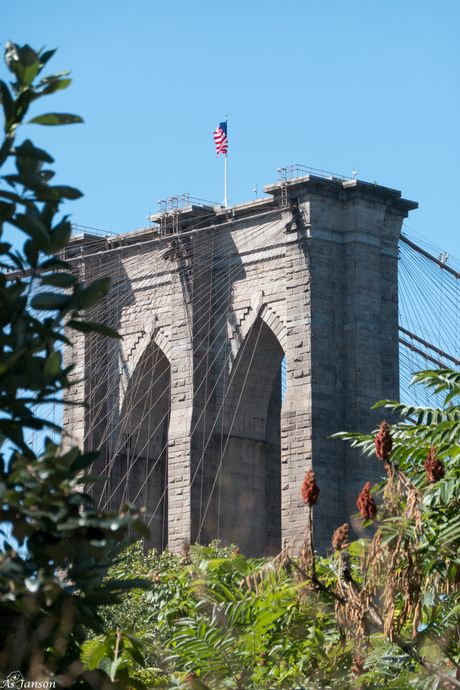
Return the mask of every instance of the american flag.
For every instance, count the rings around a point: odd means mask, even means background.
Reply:
[[[227,134],[227,122],[221,122],[218,126],[216,130],[213,134],[216,146],[216,152],[218,157],[220,153],[227,154],[228,143]]]

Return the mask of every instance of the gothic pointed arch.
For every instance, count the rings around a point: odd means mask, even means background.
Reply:
[[[148,344],[137,359],[137,363],[129,380],[121,406],[114,450],[113,467],[110,478],[114,500],[114,507],[119,508],[124,501],[130,501],[146,509],[146,521],[150,530],[150,539],[146,539],[146,547],[162,550],[167,546],[167,448],[170,411],[170,362],[164,351],[158,345],[153,332]]]
[[[238,323],[237,327],[233,326],[229,334],[231,345],[231,356],[230,360],[231,364],[235,361],[240,348],[246,337],[257,319],[261,318],[267,325],[276,337],[282,349],[285,350],[287,341],[287,330],[285,325],[273,309],[266,304],[263,299],[264,295],[263,291],[253,294],[250,306],[248,305]]]
[[[221,537],[230,543],[237,543],[246,555],[262,556],[278,553],[281,547],[281,448],[280,435],[281,401],[281,370],[284,352],[276,335],[259,314],[254,320],[239,350],[233,365],[221,410],[219,432],[216,436],[216,454],[219,459],[219,498],[218,519]]]

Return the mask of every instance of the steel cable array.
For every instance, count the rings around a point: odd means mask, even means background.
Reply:
[[[399,314],[400,336],[400,396],[402,400],[418,405],[430,404],[430,396],[426,389],[409,385],[415,371],[439,368],[458,368],[459,353],[459,278],[454,274],[460,272],[460,263],[420,237],[404,224],[399,249]],[[405,242],[404,238],[409,239],[412,244],[422,249],[423,253]]]
[[[200,534],[213,496],[217,490],[220,499],[219,479],[229,438],[224,439],[222,423],[221,453],[210,494],[203,500],[203,462],[217,423],[222,419],[227,394],[241,361],[228,345],[228,336],[234,326],[231,321],[230,299],[233,286],[249,265],[243,257],[250,252],[253,263],[263,257],[264,263],[275,260],[284,253],[286,224],[291,218],[290,212],[277,208],[263,215],[261,223],[247,227],[245,219],[228,223],[232,231],[221,237],[217,248],[207,232],[169,237],[164,241],[155,240],[111,249],[109,262],[104,251],[100,255],[101,239],[85,244],[81,259],[73,258],[73,268],[86,282],[105,276],[109,267],[112,278],[111,294],[93,309],[89,318],[120,330],[122,335],[134,343],[130,352],[124,354],[119,342],[106,340],[94,334],[85,337],[96,382],[90,386],[87,398],[92,417],[103,430],[95,449],[103,449],[107,457],[101,471],[110,476],[122,452],[126,451],[126,467],[114,483],[107,483],[99,495],[99,506],[102,510],[112,507],[115,496],[143,503],[147,499],[148,484],[168,446],[167,438],[151,459],[149,455],[150,442],[169,420],[171,408],[171,382],[167,391],[168,405],[164,406],[165,389],[152,393],[168,371],[170,359],[158,345],[154,347],[149,369],[141,368],[146,354],[138,356],[134,369],[130,374],[129,359],[140,342],[156,333],[151,312],[136,316],[131,329],[126,326],[123,316],[132,306],[133,295],[155,289],[155,303],[160,314],[174,280],[177,290],[189,280],[191,268],[187,253],[192,243],[194,255],[199,256],[202,268],[194,265],[189,297],[184,302],[186,327],[197,343],[191,354],[194,362],[193,378],[204,365],[206,373],[197,384],[195,395],[203,386],[205,405],[192,424],[191,436],[206,419],[207,406],[219,389],[224,391],[214,422],[201,441],[201,453],[191,475],[191,483],[200,482]],[[402,399],[413,404],[429,404],[429,393],[409,384],[414,371],[439,366],[454,367],[451,358],[459,360],[458,327],[459,289],[457,276],[444,269],[446,265],[460,272],[460,263],[440,253],[404,225],[403,234],[413,245],[400,241],[399,258],[400,386]],[[128,481],[136,462],[146,458],[146,473],[134,496],[128,496]],[[194,330],[193,315],[188,307],[195,302],[205,302],[201,312],[201,327]],[[168,484],[167,479],[149,520],[149,525],[158,511],[164,510]],[[230,422],[233,426],[248,377],[248,369]],[[131,398],[140,411],[134,422],[126,406]],[[258,281],[256,269],[248,282],[248,289],[257,292]],[[209,271],[209,263],[218,261],[211,284],[204,279]],[[92,441],[93,427],[89,426],[83,439],[84,444]],[[213,309],[216,303],[228,305],[217,317]],[[253,324],[239,348],[244,353]],[[424,254],[413,247],[425,244]],[[232,240],[236,232],[239,238],[238,248]],[[194,229],[200,228],[200,219],[194,219]],[[53,416],[55,411],[50,408],[43,414]],[[202,224],[210,223],[208,216],[203,216]],[[156,407],[160,411],[151,423]],[[40,438],[34,437],[31,442],[37,444]]]
[[[272,214],[276,217],[272,222],[264,223],[261,228],[244,229],[244,222],[235,225],[243,226],[244,242],[236,250],[230,236],[224,244],[225,253],[220,249],[219,262],[230,265],[221,271],[221,276],[215,279],[212,288],[214,301],[227,297],[232,283],[245,269],[245,263],[233,264],[232,259],[241,256],[247,247],[263,256],[265,262],[278,256],[284,245],[284,228],[283,215],[278,209]],[[115,409],[109,405],[105,419],[98,416],[106,404],[109,397],[119,389],[120,383],[116,376],[110,380],[108,369],[119,345],[114,342],[109,345],[113,353],[104,358],[104,346],[101,342],[92,352],[92,368],[98,372],[98,379],[107,389],[103,397],[97,395],[97,386],[92,388],[89,403],[93,410],[93,416],[105,424],[105,433],[98,443],[101,448],[110,436],[117,435],[117,441],[103,470],[110,475],[116,458],[126,443],[123,437],[129,426],[129,415],[114,423]],[[128,282],[138,291],[143,289],[143,283],[149,283],[157,268],[164,267],[166,249],[159,254],[156,262],[152,262],[152,254],[148,250],[143,257],[142,248],[138,248],[135,255],[123,261],[124,278],[119,271],[114,277],[111,299],[118,313],[124,308],[123,296],[129,300],[129,292],[126,288]],[[229,327],[228,319],[224,318],[214,333],[212,343],[209,338],[212,309],[211,302],[202,315],[205,319],[201,328],[208,336],[206,352],[195,366],[195,372],[206,357],[207,361],[207,372],[219,360],[219,370],[207,395],[209,401],[221,379],[231,367],[232,352],[226,348],[225,334]],[[117,485],[111,487],[110,494],[107,485],[100,498],[100,507],[104,509],[110,506],[111,500],[120,488],[125,487],[133,467],[149,445],[148,437],[139,448],[137,435],[140,431],[144,422],[150,419],[151,413],[162,397],[163,393],[153,400],[148,400],[148,391],[146,389],[136,404],[143,403],[143,410],[135,428],[129,430],[135,452],[131,454],[126,471],[119,479]],[[166,355],[158,350],[154,367],[143,373],[136,369],[131,379],[130,386],[140,388],[145,379],[150,379],[150,389],[154,387],[156,381],[152,379],[156,368],[165,363]],[[116,328],[118,319],[113,309],[105,310],[105,304],[96,306],[91,315],[91,320],[104,320],[107,325]],[[199,254],[201,260],[209,258],[213,251],[213,247],[207,249],[206,238],[197,236],[195,240],[195,253]],[[133,500],[139,498],[167,445],[167,440],[155,460]],[[203,451],[191,481],[195,481],[215,425],[203,441]],[[99,278],[108,268],[97,264],[91,271],[91,279]],[[168,280],[156,292],[155,300],[158,304],[168,289]],[[200,290],[193,289],[191,300],[201,299],[210,287],[206,286]],[[152,438],[169,414],[168,408],[150,433]],[[176,279],[184,278],[188,269],[187,265],[176,267]],[[136,332],[147,330],[147,324],[136,322]],[[199,282],[200,274],[207,271],[206,267],[201,271],[194,271],[194,283]],[[266,238],[267,230],[271,227],[275,229],[268,245]],[[193,426],[192,435],[206,409],[206,405]],[[167,490],[166,485],[157,505],[158,510]],[[106,361],[105,370],[99,366],[98,359]],[[207,374],[199,385],[208,385]],[[217,343],[211,362],[209,354]],[[122,248],[123,254],[129,254],[130,248]],[[257,287],[257,278],[253,278],[254,291]],[[130,270],[130,262],[134,265],[135,271]],[[107,313],[111,314],[109,319],[103,318]],[[225,406],[225,395],[220,407]],[[200,332],[194,335],[199,340]],[[206,507],[201,523],[206,515]],[[160,372],[156,380],[162,377]],[[238,413],[238,404],[234,414]]]

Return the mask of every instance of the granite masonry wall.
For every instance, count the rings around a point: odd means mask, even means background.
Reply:
[[[145,507],[151,535],[145,546],[180,551],[185,540],[206,543],[215,538],[238,545],[245,555],[274,555],[288,542],[296,549],[301,544],[307,518],[300,491],[306,470],[313,467],[321,492],[314,514],[315,545],[322,554],[329,548],[332,531],[356,512],[356,499],[366,481],[377,482],[382,472],[376,462],[361,457],[346,444],[328,437],[340,430],[371,432],[381,420],[382,413],[369,408],[381,398],[399,398],[397,245],[403,220],[417,204],[403,199],[398,191],[354,180],[326,179],[310,175],[264,188],[268,198],[226,209],[190,206],[154,219],[162,230],[150,228],[109,239],[84,235],[73,238],[67,257],[87,280],[107,274],[112,276],[112,291],[90,316],[118,329],[124,341],[108,341],[98,336],[78,336],[65,356],[87,379],[72,391],[73,399],[86,398],[90,409],[66,408],[64,426],[87,449],[99,448],[101,454],[92,471],[109,475],[107,483],[92,488],[95,501],[104,509],[116,509],[127,499]],[[286,388],[282,401],[282,372],[285,357]]]

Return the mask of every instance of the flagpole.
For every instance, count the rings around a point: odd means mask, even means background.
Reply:
[[[227,156],[228,154],[226,152],[225,157],[225,190],[224,207],[228,207],[227,188],[227,180],[228,182],[227,173]],[[226,133],[228,139],[228,129]],[[227,124],[227,115],[226,117],[226,126]]]

